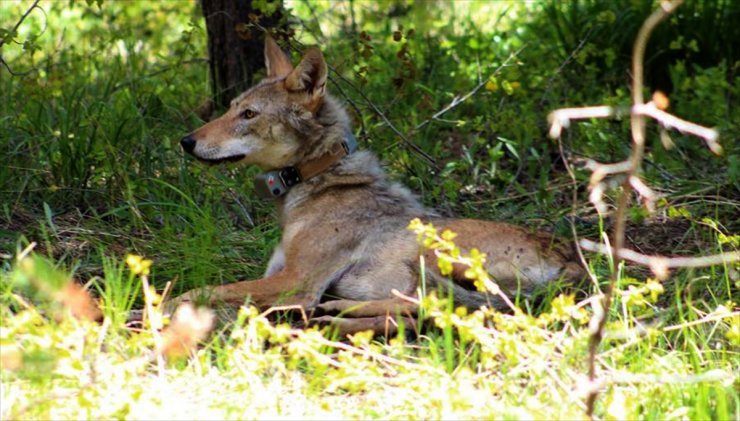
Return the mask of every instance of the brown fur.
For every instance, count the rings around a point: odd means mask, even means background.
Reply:
[[[530,232],[520,227],[488,221],[440,218],[435,212],[425,209],[405,187],[388,179],[375,156],[366,150],[345,157],[322,173],[293,187],[287,194],[276,201],[283,236],[262,279],[191,291],[173,300],[170,305],[205,294],[211,304],[242,305],[248,297],[253,304],[263,309],[277,305],[296,305],[325,314],[340,314],[351,321],[325,316],[314,319],[317,323],[335,323],[342,334],[370,328],[379,332],[390,329],[384,318],[403,312],[413,314],[416,306],[395,296],[394,290],[406,295],[415,295],[419,281],[418,266],[420,249],[415,234],[406,229],[410,220],[417,217],[458,233],[456,243],[463,249],[477,247],[487,255],[486,267],[505,290],[529,293],[535,288],[562,277],[573,279],[581,276],[581,268],[573,262],[569,249],[558,244],[547,234]],[[318,49],[309,50],[295,69],[272,39],[267,39],[265,51],[269,77],[233,101],[229,112],[190,134],[196,143],[191,153],[201,160],[215,162],[236,160],[268,170],[297,165],[322,156],[343,139],[351,129],[346,112],[325,90],[327,67]],[[451,283],[439,274],[434,254],[426,253],[429,287],[452,286],[457,303],[473,307],[486,303],[501,307],[501,301],[473,290],[461,267],[454,270]],[[337,299],[322,303],[322,296]]]

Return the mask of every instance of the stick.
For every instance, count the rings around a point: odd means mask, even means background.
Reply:
[[[623,189],[618,201],[614,228],[611,241],[614,246],[612,253],[613,264],[609,283],[603,298],[603,305],[601,311],[596,311],[589,325],[592,334],[589,339],[588,352],[589,381],[593,384],[597,384],[596,361],[596,354],[603,338],[603,330],[607,320],[615,287],[618,280],[619,268],[623,256],[619,252],[623,249],[626,213],[629,203],[632,186],[628,180],[637,175],[644,152],[645,122],[644,117],[633,113],[631,117],[633,144],[630,169],[626,172],[627,180],[622,183]],[[651,14],[643,24],[636,38],[633,54],[632,66],[633,82],[632,86],[633,106],[638,107],[644,103],[643,94],[643,67],[644,55],[648,39],[654,28],[665,19],[681,4],[683,0],[675,0],[671,2],[662,2],[660,7]],[[594,407],[600,388],[593,387],[589,390],[586,402],[588,418],[593,418]]]
[[[667,269],[676,268],[699,268],[717,265],[724,265],[740,261],[740,251],[727,252],[708,256],[690,257],[668,257],[656,255],[646,255],[627,248],[623,248],[619,250],[619,255],[625,260],[649,267],[652,269],[656,276],[664,279],[667,274]],[[604,254],[612,254],[613,250],[606,245],[594,242],[583,238],[578,244],[584,249],[588,251]]]
[[[516,57],[526,46],[526,45],[520,48],[508,57],[501,66],[500,66],[486,79],[477,85],[469,92],[461,97],[456,95],[451,102],[445,107],[427,119],[416,126],[415,129],[418,130],[422,128],[431,122],[438,119],[442,115],[448,111],[456,107],[477,93],[490,79],[492,77],[498,74],[503,69],[508,66],[509,61]]]

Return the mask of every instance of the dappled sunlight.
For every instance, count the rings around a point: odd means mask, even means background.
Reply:
[[[0,419],[552,419],[736,419],[740,413],[738,350],[740,346],[740,190],[740,85],[736,84],[740,47],[736,0],[692,0],[669,16],[673,3],[649,0],[569,2],[551,1],[283,0],[283,26],[263,28],[278,3],[254,0],[256,10],[225,25],[242,39],[261,40],[266,28],[293,61],[316,44],[321,52],[291,84],[330,93],[348,113],[348,139],[378,155],[390,177],[410,187],[425,207],[447,217],[475,218],[463,233],[411,217],[398,223],[409,239],[407,251],[390,242],[379,245],[391,257],[407,252],[417,260],[399,269],[412,274],[410,290],[391,290],[398,307],[375,318],[374,330],[340,334],[342,323],[369,302],[337,299],[329,285],[311,302],[259,309],[244,295],[227,306],[206,294],[212,289],[284,269],[286,258],[274,204],[255,195],[255,168],[237,165],[203,166],[182,151],[181,139],[225,111],[215,96],[208,49],[209,34],[199,1],[40,0],[0,0],[0,158]],[[531,271],[508,281],[493,272],[496,255],[469,242],[484,227],[479,219],[515,224],[538,242]],[[631,64],[637,31],[657,6],[663,11],[637,73]],[[336,232],[315,231],[298,246],[316,248]],[[476,294],[475,307],[456,306],[455,295]],[[525,291],[530,272],[547,280]],[[565,264],[553,268],[542,263],[547,253]],[[263,110],[246,109],[234,113],[253,119]],[[352,253],[352,265],[361,263],[365,249]],[[568,278],[568,268],[586,277],[580,282]],[[259,67],[251,77],[258,83],[267,73]],[[327,219],[340,213],[334,208],[321,210]],[[351,230],[348,218],[335,228]],[[491,243],[510,245],[504,235]]]

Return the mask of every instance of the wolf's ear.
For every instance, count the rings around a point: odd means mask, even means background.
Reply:
[[[287,76],[285,83],[288,90],[293,91],[304,91],[310,95],[313,102],[319,100],[323,97],[325,90],[327,78],[327,65],[321,52],[316,48],[311,48],[305,54],[303,58],[296,68]]]
[[[282,51],[273,38],[266,34],[264,51],[265,59],[265,65],[268,77],[285,77],[293,71],[293,67],[287,55]]]

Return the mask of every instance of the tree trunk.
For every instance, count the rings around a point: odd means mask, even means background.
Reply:
[[[252,85],[255,72],[264,67],[263,47],[264,35],[260,29],[250,24],[256,17],[260,26],[267,28],[272,28],[283,23],[282,0],[276,0],[279,7],[269,16],[253,7],[252,0],[202,0],[202,9],[206,22],[208,41],[208,52],[213,100],[215,105],[227,108],[231,100]]]

